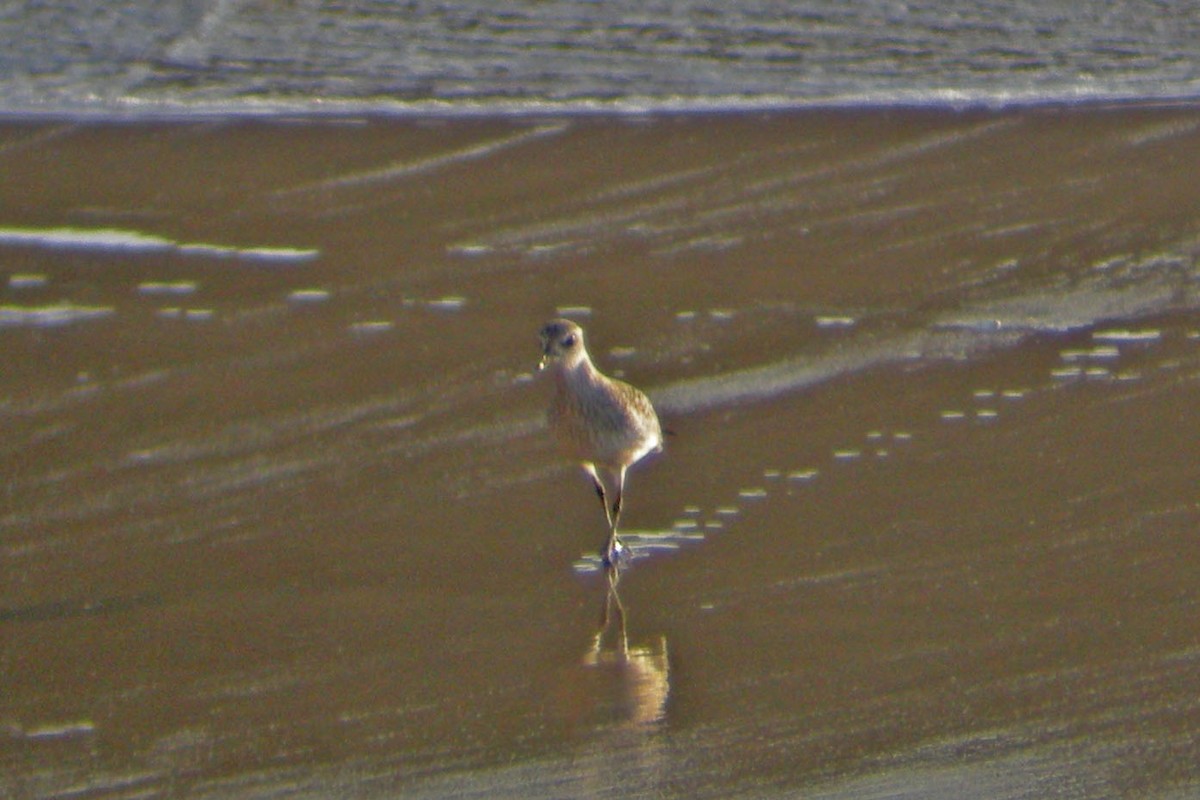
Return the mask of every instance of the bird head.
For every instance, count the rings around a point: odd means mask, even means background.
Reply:
[[[583,329],[573,322],[565,319],[555,319],[545,324],[539,334],[542,347],[542,355],[538,367],[539,371],[556,364],[571,368],[587,358],[583,337]]]

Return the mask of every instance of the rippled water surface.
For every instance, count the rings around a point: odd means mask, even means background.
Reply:
[[[626,117],[216,122],[146,124],[10,123],[0,129],[0,480],[0,794],[16,797],[766,796],[861,797],[1189,796],[1199,785],[1196,393],[1200,359],[1196,162],[1200,114],[1190,109],[1125,108],[986,112],[896,110]],[[549,389],[534,376],[539,324],[562,313],[582,322],[600,366],[647,389],[671,433],[664,453],[631,470],[624,520],[636,555],[611,599],[592,555],[604,537],[603,516],[583,475],[558,461],[541,420]]]
[[[88,3],[23,4],[0,16],[0,110],[19,112],[169,114],[366,109],[394,111],[559,108],[767,107],[812,104],[963,104],[1196,97],[1200,82],[1200,13],[1192,3],[1046,0],[991,3],[977,0],[778,3],[767,0],[576,3],[520,0],[388,3],[369,0],[336,3],[236,0],[127,0],[99,5]]]

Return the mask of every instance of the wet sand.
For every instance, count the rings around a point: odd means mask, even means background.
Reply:
[[[207,121],[148,124],[10,122],[0,127],[0,426],[0,795],[15,797],[1028,797],[1186,797],[1200,788],[1200,652],[1196,406],[1200,363],[1199,202],[1200,110],[1126,107],[982,112],[883,110],[635,118]],[[550,389],[534,377],[539,323],[564,311],[586,325],[598,363],[649,391],[672,433],[665,452],[631,471],[623,520],[638,555],[618,585],[626,619],[597,632],[607,592],[592,555],[604,539],[603,515],[583,475],[557,460],[541,418]]]

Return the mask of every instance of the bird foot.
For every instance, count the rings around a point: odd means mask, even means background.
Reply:
[[[630,554],[628,548],[622,543],[618,539],[614,539],[608,547],[601,554],[601,561],[606,569],[619,567],[630,559]]]

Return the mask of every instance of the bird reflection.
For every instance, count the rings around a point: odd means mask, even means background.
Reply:
[[[629,643],[629,610],[617,592],[621,573],[611,566],[604,571],[603,595],[597,628],[588,628],[587,646],[582,658],[570,665],[551,698],[573,744],[572,762],[578,782],[569,794],[576,796],[646,796],[658,794],[657,787],[666,786],[673,775],[671,739],[666,735],[670,681],[666,637],[652,636],[645,644]]]
[[[618,591],[620,573],[616,565],[605,568],[606,590],[598,628],[590,648],[583,658],[583,666],[605,670],[618,679],[618,695],[614,708],[620,724],[635,727],[655,725],[664,719],[669,691],[669,668],[666,637],[661,635],[654,644],[629,646],[627,614]]]

